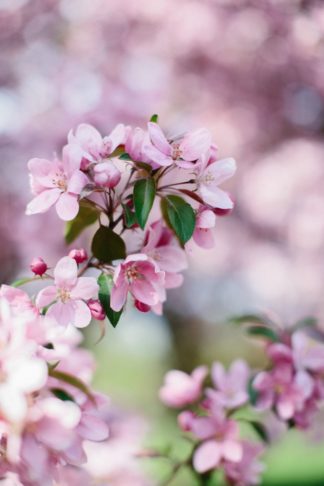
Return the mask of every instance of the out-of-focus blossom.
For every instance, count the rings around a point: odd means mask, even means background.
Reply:
[[[173,370],[168,372],[165,377],[165,382],[159,393],[160,398],[167,406],[178,408],[185,406],[198,400],[202,391],[202,385],[208,371],[206,367],[202,366],[195,369],[191,375],[178,370]]]
[[[264,451],[264,447],[258,444],[249,442],[245,440],[241,443],[243,450],[243,455],[241,461],[237,462],[225,462],[224,469],[227,480],[235,486],[251,486],[260,484],[261,479],[261,475],[265,469],[265,465],[259,461],[259,457]]]
[[[212,163],[202,170],[197,179],[198,188],[198,192],[204,202],[214,208],[227,209],[233,208],[233,202],[229,195],[218,187],[224,181],[233,176],[236,170],[236,164],[234,159],[229,158],[227,159],[223,159]]]
[[[221,363],[217,362],[213,364],[211,375],[216,391],[212,390],[212,395],[214,399],[217,399],[221,405],[229,409],[235,408],[241,406],[248,401],[248,383],[251,372],[246,362],[242,360],[236,360],[231,365],[227,373]]]

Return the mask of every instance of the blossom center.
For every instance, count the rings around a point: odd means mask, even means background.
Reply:
[[[203,179],[203,181],[206,185],[210,185],[215,179],[215,177],[209,172],[208,172],[204,175]]]
[[[58,292],[57,295],[60,300],[64,303],[66,303],[71,298],[70,293],[67,289],[61,288],[57,290],[59,291]]]
[[[172,154],[171,156],[173,160],[178,160],[182,155],[182,151],[179,143],[173,143],[172,146]]]
[[[56,173],[55,176],[52,181],[54,185],[63,191],[66,191],[67,189],[67,181],[65,175],[62,173]]]
[[[140,278],[140,274],[135,265],[131,265],[133,266],[128,267],[126,271],[126,277],[129,283],[131,283],[136,280]]]

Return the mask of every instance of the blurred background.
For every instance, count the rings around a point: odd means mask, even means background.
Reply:
[[[108,329],[106,337],[99,345],[94,346],[99,330],[92,328],[86,337],[86,344],[93,348],[98,357],[97,385],[122,406],[148,418],[147,441],[168,441],[176,417],[169,416],[157,402],[156,396],[164,371],[174,366],[190,370],[199,362],[209,363],[216,359],[228,363],[237,356],[247,357],[252,366],[257,366],[262,358],[262,350],[246,340],[226,322],[228,317],[244,312],[272,310],[286,326],[302,316],[313,314],[321,318],[324,312],[324,138],[324,6],[321,0],[145,0],[0,0],[0,204],[0,281],[9,283],[18,275],[25,275],[30,258],[40,255],[50,263],[66,252],[63,242],[63,227],[53,213],[35,217],[24,217],[24,206],[30,198],[26,162],[33,156],[48,158],[65,143],[68,130],[81,122],[91,123],[107,134],[117,122],[144,126],[152,113],[159,113],[161,124],[174,132],[206,125],[212,132],[221,156],[234,156],[238,163],[238,173],[228,186],[236,201],[236,207],[230,218],[219,218],[216,230],[217,245],[214,251],[197,250],[193,255],[183,288],[170,292],[165,317],[158,318],[129,311],[116,330]],[[293,434],[270,451],[265,485],[324,484],[323,450]],[[193,480],[180,478],[175,484],[190,486]]]

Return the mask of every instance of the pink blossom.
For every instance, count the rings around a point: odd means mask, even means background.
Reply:
[[[151,161],[147,156],[144,151],[144,147],[149,143],[149,134],[141,128],[137,127],[129,130],[125,145],[125,149],[126,151],[134,161],[141,162],[150,163]]]
[[[288,420],[294,417],[297,412],[301,412],[306,402],[312,395],[314,388],[314,383],[311,377],[305,371],[300,371],[295,374],[292,365],[280,363],[274,367],[274,369],[268,372],[260,372],[253,381],[253,386],[258,393],[257,402],[257,408],[264,410],[274,407],[279,417],[283,420]]]
[[[30,268],[35,275],[41,276],[46,272],[48,268],[46,262],[40,257],[34,257],[30,264]]]
[[[54,270],[54,285],[49,286],[40,291],[36,299],[36,306],[41,309],[50,305],[46,315],[53,318],[60,324],[65,326],[72,324],[78,327],[85,327],[91,322],[91,312],[85,301],[96,298],[98,294],[98,285],[94,277],[78,277],[77,263],[73,258],[67,257],[63,257],[57,264]]]
[[[144,150],[145,154],[154,162],[160,166],[168,166],[173,164],[176,162],[179,167],[186,168],[190,168],[194,167],[194,162],[203,157],[208,153],[211,145],[211,136],[209,131],[205,129],[201,129],[185,134],[184,137],[179,140],[168,141],[158,124],[150,122],[148,125],[148,130],[151,143],[145,145]]]
[[[301,331],[296,331],[292,336],[292,341],[293,357],[295,365],[298,369],[306,369],[317,372],[321,372],[324,371],[324,344],[319,342],[306,334],[305,332]]]
[[[92,317],[97,320],[104,320],[106,316],[103,308],[101,304],[98,300],[92,299],[91,298],[88,302],[88,306],[91,312]]]
[[[147,305],[154,306],[161,302],[165,301],[166,297],[165,292],[165,273],[159,269],[154,261],[144,254],[134,254],[129,256],[115,269],[114,280],[114,284],[111,295],[111,306],[113,310],[120,311],[126,302],[128,291],[132,294],[134,298]]]
[[[217,468],[222,460],[236,463],[241,461],[243,456],[243,448],[239,438],[239,428],[237,423],[233,420],[227,418],[222,408],[214,402],[210,409],[210,415],[193,419],[191,427],[191,433],[203,442],[197,448],[194,453],[193,460],[193,466],[198,473],[204,473],[213,469]]]
[[[88,182],[87,176],[79,170],[80,166],[78,154],[74,147],[70,147],[66,146],[63,151],[62,161],[56,159],[52,161],[37,158],[31,159],[28,163],[30,174],[32,191],[35,195],[34,199],[27,205],[26,214],[28,215],[46,212],[51,206],[55,205],[58,216],[64,220],[72,220],[77,214],[79,210],[79,197],[82,190]]]
[[[209,249],[213,248],[214,244],[214,236],[213,229],[216,223],[216,215],[212,210],[201,207],[197,215],[195,228],[193,238],[196,244],[202,248]]]
[[[250,369],[244,360],[236,360],[231,365],[227,373],[221,363],[214,363],[212,369],[212,378],[216,391],[213,390],[213,395],[219,402],[224,407],[231,409],[241,406],[248,401],[248,395],[247,390],[250,373]]]
[[[150,226],[145,235],[144,246],[141,251],[154,260],[160,269],[165,272],[165,288],[172,288],[179,287],[183,281],[183,276],[179,273],[187,268],[188,265],[185,251],[180,248],[177,244],[173,234],[169,229],[164,226],[162,220],[158,220]]]
[[[112,188],[116,186],[119,182],[121,178],[121,173],[119,170],[111,160],[107,160],[109,161],[102,162],[95,165],[93,169],[93,179],[96,184],[101,187]]]
[[[260,482],[260,476],[266,467],[258,460],[259,456],[263,453],[264,449],[260,444],[254,443],[245,440],[241,442],[243,450],[242,459],[238,462],[233,462],[225,461],[224,467],[225,475],[230,484],[234,486],[247,486],[258,485]]]
[[[227,209],[233,208],[233,202],[229,195],[218,187],[224,181],[233,176],[236,170],[236,164],[234,158],[227,158],[212,163],[205,168],[199,173],[197,178],[198,192],[204,202],[214,208]]]
[[[180,370],[171,370],[166,375],[164,384],[159,392],[159,396],[162,402],[171,407],[178,408],[183,407],[196,401],[200,397],[203,382],[206,376],[208,371],[204,365],[195,369],[190,375]]]
[[[74,133],[71,129],[68,136],[68,144],[79,148],[79,153],[80,155],[79,162],[84,170],[87,170],[89,165],[92,163],[100,162],[109,155],[112,154],[117,147],[125,144],[128,130],[123,124],[118,124],[109,135],[103,138],[97,129],[88,124],[79,124]]]

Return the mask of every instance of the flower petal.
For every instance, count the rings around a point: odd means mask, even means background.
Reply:
[[[60,197],[61,191],[58,187],[53,189],[47,189],[43,191],[30,201],[26,209],[26,214],[29,215],[46,212],[49,208],[55,204]]]
[[[77,275],[78,269],[76,261],[72,258],[67,256],[60,259],[56,265],[54,270],[54,274],[55,284],[59,287],[70,289],[76,285],[77,281]]]
[[[90,323],[92,318],[91,316],[91,312],[89,308],[86,303],[81,300],[76,300],[71,302],[74,311],[73,322],[72,322],[76,327],[81,328],[86,327]]]
[[[148,125],[148,131],[152,144],[161,152],[165,155],[169,157],[170,157],[171,153],[171,147],[164,134],[162,130],[157,123],[149,122]]]
[[[220,461],[221,457],[221,449],[219,444],[215,441],[208,441],[201,444],[196,450],[193,457],[193,465],[195,470],[199,473],[204,473],[213,469],[217,467]]]
[[[57,295],[57,288],[53,285],[51,286],[46,287],[39,292],[36,298],[36,305],[39,309],[45,307],[49,305],[56,299]]]
[[[61,219],[65,221],[69,221],[73,219],[77,216],[79,209],[79,204],[77,196],[65,192],[61,194],[56,204],[56,210],[58,215]]]
[[[72,299],[82,299],[87,300],[97,298],[98,296],[99,287],[95,278],[91,277],[79,277],[76,284],[72,290],[70,294]]]

